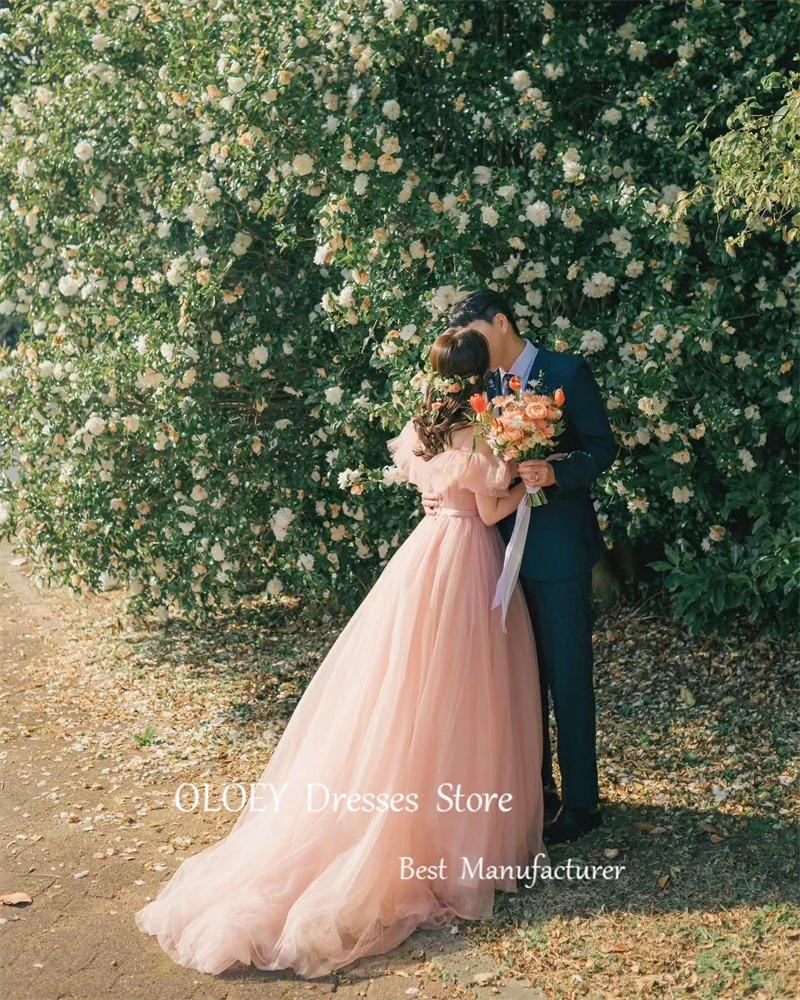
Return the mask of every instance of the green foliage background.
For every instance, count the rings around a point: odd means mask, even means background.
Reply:
[[[357,600],[419,516],[417,499],[386,472],[385,439],[398,429],[415,401],[409,382],[457,295],[482,283],[500,288],[515,302],[522,328],[551,348],[586,354],[601,384],[620,445],[618,461],[597,486],[597,503],[609,544],[652,543],[664,550],[657,568],[692,629],[743,613],[769,628],[791,628],[798,598],[796,351],[800,257],[794,237],[756,198],[746,211],[750,237],[738,244],[744,181],[717,200],[711,145],[738,125],[729,116],[754,97],[766,116],[777,112],[796,67],[798,4],[699,0],[639,3],[447,2],[172,0],[132,3],[17,2],[0,35],[0,320],[24,331],[0,350],[1,530],[16,533],[40,580],[100,588],[112,577],[130,585],[130,613],[178,608],[198,618],[257,589]]]

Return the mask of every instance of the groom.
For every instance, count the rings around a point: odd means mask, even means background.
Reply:
[[[520,463],[519,472],[526,485],[543,488],[549,502],[532,509],[519,580],[526,598],[535,637],[541,684],[544,738],[542,776],[546,814],[554,818],[544,826],[544,840],[551,843],[574,840],[601,824],[598,795],[592,631],[592,569],[605,549],[589,489],[596,477],[613,463],[617,449],[601,397],[588,363],[581,356],[550,351],[520,336],[510,304],[499,292],[481,288],[455,304],[448,315],[449,325],[478,330],[489,342],[492,369],[487,384],[488,396],[507,394],[509,380],[516,374],[524,387],[541,376],[540,391],[550,394],[560,387],[565,391],[564,430],[554,450],[570,454],[557,462],[531,460]],[[549,731],[550,698],[553,704],[557,733],[557,749],[561,778],[561,800],[554,782]],[[422,501],[427,514],[435,514],[441,496],[425,493]],[[512,514],[498,524],[505,542],[510,539],[515,518]]]

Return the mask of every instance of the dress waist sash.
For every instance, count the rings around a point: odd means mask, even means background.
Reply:
[[[479,516],[478,511],[470,509],[459,509],[453,508],[441,507],[437,510],[437,514],[454,517],[470,517]]]

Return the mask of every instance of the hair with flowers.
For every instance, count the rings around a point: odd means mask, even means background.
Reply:
[[[482,391],[486,374],[489,368],[489,348],[485,336],[474,330],[451,327],[436,340],[431,349],[427,366],[411,382],[424,393],[423,405],[414,423],[422,447],[418,454],[427,459],[447,448],[455,430],[469,425],[469,397],[475,393]]]
[[[440,403],[444,401],[445,397],[461,395],[465,390],[476,391],[476,386],[483,381],[479,375],[464,376],[456,378],[442,376],[430,369],[425,369],[412,379],[412,383],[425,397]]]

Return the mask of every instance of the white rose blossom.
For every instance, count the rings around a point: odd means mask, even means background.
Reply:
[[[70,297],[76,294],[85,280],[81,276],[65,275],[59,279],[58,288],[62,295],[66,297]]]
[[[302,153],[296,155],[292,162],[292,168],[295,173],[302,176],[310,174],[314,168],[314,163],[313,158],[308,154]]]
[[[580,352],[586,354],[592,354],[601,350],[605,347],[607,340],[605,336],[598,330],[589,330],[584,332],[580,345]]]
[[[88,140],[81,140],[74,146],[74,152],[77,158],[85,162],[89,161],[94,156],[94,147]]]
[[[601,298],[607,295],[614,289],[616,282],[613,276],[609,276],[603,272],[595,272],[590,278],[585,281],[582,288],[583,294],[590,298]]]
[[[629,45],[628,50],[629,59],[641,61],[647,56],[647,48],[645,43],[639,40],[632,40]]]
[[[382,114],[388,119],[393,121],[398,119],[400,116],[401,108],[398,102],[394,99],[385,101],[382,107]]]
[[[672,492],[672,498],[675,503],[678,504],[688,503],[694,493],[690,488],[674,486]]]
[[[240,256],[245,254],[253,241],[252,235],[244,232],[237,232],[235,237],[231,245],[231,250],[235,255]]]
[[[281,541],[285,540],[289,527],[297,515],[288,507],[282,507],[276,511],[271,520],[270,525],[277,541]]]
[[[551,215],[551,210],[548,204],[542,200],[539,200],[527,206],[525,214],[528,220],[532,222],[534,226],[540,227],[544,226]]]
[[[512,74],[511,79],[512,85],[516,91],[520,92],[526,90],[531,87],[532,82],[529,73],[525,70],[517,70]]]

